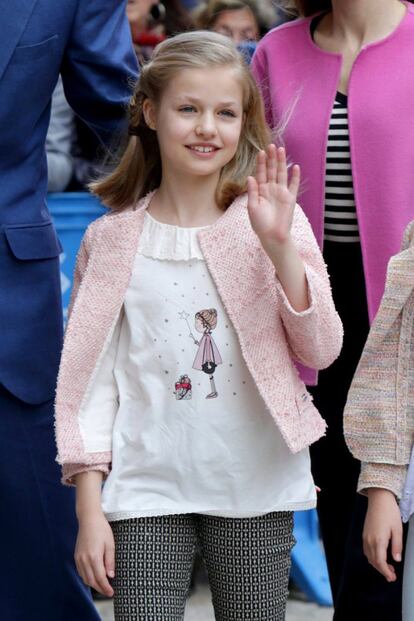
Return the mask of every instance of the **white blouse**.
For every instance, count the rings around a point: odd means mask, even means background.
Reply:
[[[112,469],[103,487],[103,509],[109,521],[138,517],[171,514],[194,513],[233,517],[249,517],[276,511],[309,509],[316,505],[315,488],[311,474],[308,449],[294,455],[288,449],[257,390],[243,358],[237,336],[215,288],[197,241],[198,228],[183,228],[160,223],[146,213],[131,280],[124,302],[118,343],[108,349],[113,361],[106,360],[103,368],[114,369],[104,381],[111,384],[118,394],[119,406],[113,427]]]

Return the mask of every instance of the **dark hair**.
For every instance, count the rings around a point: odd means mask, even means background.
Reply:
[[[331,0],[292,0],[287,3],[288,8],[292,8],[301,16],[309,16],[317,13],[323,11],[329,11],[332,7]]]
[[[319,12],[324,12],[332,10],[332,5],[331,0],[285,0],[281,3],[285,9],[292,9],[297,15],[305,17],[313,15]],[[414,0],[407,0],[413,4]]]
[[[196,27],[201,30],[209,30],[214,29],[214,25],[221,12],[245,9],[249,9],[254,17],[261,36],[263,36],[274,24],[276,20],[276,13],[269,7],[264,7],[259,0],[206,0],[194,10],[193,15]]]
[[[185,9],[180,0],[163,0],[162,4],[164,5],[166,13],[164,19],[162,20],[165,28],[165,34],[169,37],[181,32],[185,32],[194,28],[193,20],[189,12]]]

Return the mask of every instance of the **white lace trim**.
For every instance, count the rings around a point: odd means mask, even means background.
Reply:
[[[138,252],[143,256],[154,259],[184,261],[193,259],[204,260],[198,241],[197,236],[198,231],[209,227],[183,227],[162,223],[156,220],[146,211],[145,215],[143,228],[138,247]]]

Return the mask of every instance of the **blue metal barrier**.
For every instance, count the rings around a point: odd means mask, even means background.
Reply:
[[[86,193],[57,193],[48,195],[48,206],[55,224],[57,232],[64,250],[61,256],[61,277],[64,314],[66,318],[69,301],[76,256],[82,237],[88,225],[95,219],[106,212],[97,199]],[[297,542],[292,552],[292,565],[291,576],[293,581],[307,596],[311,600],[323,606],[332,606],[332,600],[325,558],[319,536],[317,515],[315,510],[300,512],[296,512],[294,534]]]
[[[315,602],[322,606],[333,606],[332,597],[328,573],[325,556],[319,534],[319,527],[316,509],[305,511],[295,512],[294,520],[295,524],[294,529],[294,535],[297,543],[292,551],[291,579],[305,594],[310,600]]]

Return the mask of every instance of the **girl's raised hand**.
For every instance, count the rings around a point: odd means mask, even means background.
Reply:
[[[248,211],[252,227],[266,250],[269,246],[280,247],[290,238],[290,233],[300,180],[300,170],[298,165],[293,166],[290,182],[289,183],[285,149],[281,147],[277,149],[275,145],[271,143],[265,151],[260,151],[257,157],[256,170],[256,176],[248,178]]]

